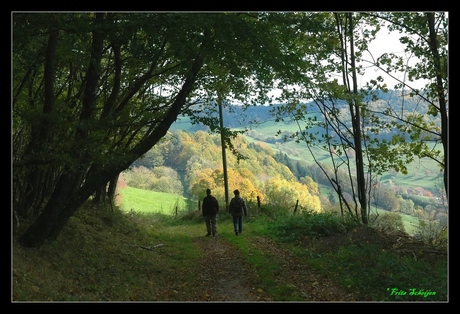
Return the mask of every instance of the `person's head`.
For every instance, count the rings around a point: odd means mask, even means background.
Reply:
[[[240,191],[238,189],[234,190],[235,197],[237,195],[240,195]]]
[[[211,190],[209,188],[206,190],[206,194],[209,195],[211,194]]]

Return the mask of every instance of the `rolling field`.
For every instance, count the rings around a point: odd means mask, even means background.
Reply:
[[[408,174],[406,175],[393,171],[386,173],[379,178],[377,178],[381,183],[390,184],[411,188],[415,188],[420,187],[431,191],[434,193],[441,187],[443,187],[443,175],[437,163],[429,159],[420,159],[408,164]],[[314,164],[315,162],[313,157],[305,143],[296,143],[295,141],[283,142],[280,136],[280,142],[275,144],[269,143],[265,143],[275,151],[280,151],[284,153],[290,158],[294,160],[302,160],[310,164]],[[260,125],[253,130],[268,137],[274,137],[278,130],[289,132],[294,132],[299,130],[296,124],[292,123],[277,123],[273,121],[269,121]],[[312,152],[318,161],[326,164],[330,163],[329,154],[318,147],[311,147]],[[251,142],[261,141],[245,134],[246,139]],[[355,165],[352,160],[352,167]]]
[[[404,225],[405,231],[410,235],[414,235],[419,225],[419,221],[418,218],[413,216],[402,213],[398,213],[402,218]],[[373,205],[372,208],[371,213],[375,213],[377,211],[379,215],[382,215],[391,212],[379,208],[375,209]]]
[[[122,197],[120,203],[118,204],[121,210],[128,212],[132,211],[144,213],[152,213],[173,214],[177,211],[184,211],[190,208],[193,208],[193,204],[187,199],[178,195],[152,191],[135,188],[127,186],[117,193],[121,193]]]

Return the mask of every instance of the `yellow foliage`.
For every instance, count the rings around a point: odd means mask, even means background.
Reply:
[[[281,208],[293,209],[298,199],[300,207],[319,212],[321,211],[321,205],[320,198],[316,195],[312,195],[309,190],[308,186],[294,180],[288,181],[280,176],[276,176],[268,180],[265,185],[265,191],[268,203]]]

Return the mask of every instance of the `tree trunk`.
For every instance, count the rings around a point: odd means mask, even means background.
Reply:
[[[115,194],[116,192],[119,175],[118,173],[109,183],[108,191],[107,193],[109,200],[113,207],[115,200]]]
[[[34,155],[43,149],[49,142],[50,126],[51,123],[50,116],[53,112],[55,99],[54,92],[56,53],[59,36],[59,30],[52,30],[49,35],[46,50],[46,54],[44,68],[44,94],[43,117],[38,127],[33,130],[32,134],[35,138],[30,141],[26,154]],[[26,196],[19,210],[20,215],[25,217],[29,215],[36,216],[40,210],[39,205],[44,197],[47,196],[48,191],[45,191],[45,185],[46,171],[36,167],[32,166],[28,173],[28,179],[24,181],[29,183],[23,188],[27,189],[24,193]]]
[[[37,247],[43,244],[47,240],[54,240],[59,234],[69,219],[97,189],[116,177],[121,172],[126,169],[138,158],[144,154],[156,144],[166,133],[179,114],[182,107],[185,103],[187,97],[191,92],[197,76],[203,65],[204,59],[200,55],[195,59],[187,78],[165,117],[155,130],[152,130],[149,136],[135,146],[126,156],[132,156],[125,159],[115,159],[115,163],[109,165],[105,168],[95,169],[84,173],[91,173],[83,180],[82,172],[71,172],[60,177],[58,184],[51,197],[41,214],[27,230],[20,236],[19,241],[24,247]],[[84,185],[80,185],[83,181]]]
[[[360,106],[357,99],[354,102],[349,104],[351,116],[355,149],[355,158],[357,181],[358,198],[360,205],[361,220],[363,224],[368,224],[367,199],[364,164],[364,159],[362,147],[362,138],[361,134],[362,130],[361,125]],[[353,32],[354,28],[353,19],[353,14],[349,14],[349,21],[350,25],[349,29],[351,56],[351,65],[353,73],[352,77],[353,85],[352,93],[358,95],[357,78],[355,59]]]
[[[20,238],[19,241],[24,247],[34,247],[40,245],[46,240],[55,238],[57,235],[56,231],[61,219],[62,212],[68,210],[68,204],[69,196],[74,189],[76,184],[74,175],[67,174],[61,176],[56,187],[47,204],[39,216]],[[80,205],[73,203],[79,207]]]
[[[440,57],[438,50],[438,42],[435,27],[435,18],[434,13],[426,13],[428,21],[430,40],[430,48],[433,55],[433,59],[437,74],[436,76],[437,96],[438,94],[440,112],[441,118],[441,138],[444,150],[443,163],[444,161],[444,185],[446,193],[447,199],[448,199],[448,132],[448,119],[446,101],[444,94],[445,89],[443,85],[442,77],[441,73],[442,73]]]
[[[119,174],[117,174],[114,179],[112,179],[107,183],[103,184],[100,188],[96,190],[93,200],[94,204],[104,204],[107,199],[112,203],[115,198],[115,193],[117,185]],[[107,188],[107,184],[109,185]]]
[[[103,185],[103,186],[96,190],[93,200],[94,203],[97,204],[103,204],[105,203],[106,195],[107,195],[106,190],[106,184]]]

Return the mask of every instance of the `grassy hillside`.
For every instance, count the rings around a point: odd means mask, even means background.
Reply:
[[[192,236],[197,236],[203,232],[201,226],[186,223],[179,226],[165,226],[156,219],[134,213],[125,213],[117,209],[113,212],[108,208],[95,208],[91,203],[87,203],[74,215],[56,240],[39,248],[27,249],[20,246],[17,242],[16,235],[27,226],[22,221],[20,227],[14,232],[12,256],[12,302],[29,301],[74,301],[138,301],[197,300],[196,291],[190,291],[174,296],[174,292],[183,284],[188,284],[192,287],[196,285],[195,278],[189,273],[201,252],[192,245]]]
[[[121,210],[128,212],[134,211],[135,212],[150,213],[173,214],[177,211],[179,212],[188,210],[189,208],[193,208],[194,204],[182,196],[167,193],[145,190],[127,186],[118,192],[121,194],[121,200],[119,205]]]
[[[388,172],[378,179],[383,183],[389,183],[410,188],[419,187],[433,191],[438,187],[443,186],[443,174],[440,170],[438,164],[429,159],[421,159],[413,162],[407,165],[408,169],[408,175],[394,172]],[[276,151],[280,151],[287,154],[291,158],[295,160],[303,160],[310,164],[314,164],[314,160],[305,143],[296,143],[295,141],[283,142],[282,138],[278,137],[280,141],[278,144],[267,143],[267,145]],[[274,120],[258,125],[255,129],[258,133],[263,134],[268,137],[274,137],[278,130],[289,132],[295,132],[299,130],[295,123],[275,123]],[[329,155],[323,150],[317,147],[312,147],[312,151],[314,155],[319,162],[330,163]],[[247,134],[246,138],[251,142],[256,140]],[[431,145],[433,149],[434,144]]]
[[[431,191],[436,195],[440,187],[443,187],[443,175],[438,166],[433,160],[426,159],[416,160],[408,165],[408,175],[394,172],[388,172],[378,179],[384,184],[389,184],[411,188],[421,187]],[[286,123],[271,121],[267,121],[251,128],[262,136],[280,139],[278,143],[265,143],[274,150],[283,152],[289,157],[295,160],[302,160],[310,164],[314,164],[315,162],[310,152],[304,143],[296,143],[295,141],[283,142],[281,137],[276,137],[277,131],[280,130],[284,132],[293,132],[298,131],[298,126],[294,123]],[[197,129],[191,125],[189,118],[181,118],[172,125],[171,131],[178,130],[185,130],[189,132],[193,132]],[[313,154],[319,162],[330,163],[329,155],[318,147],[312,147]],[[246,134],[245,137],[249,142],[264,141]]]

